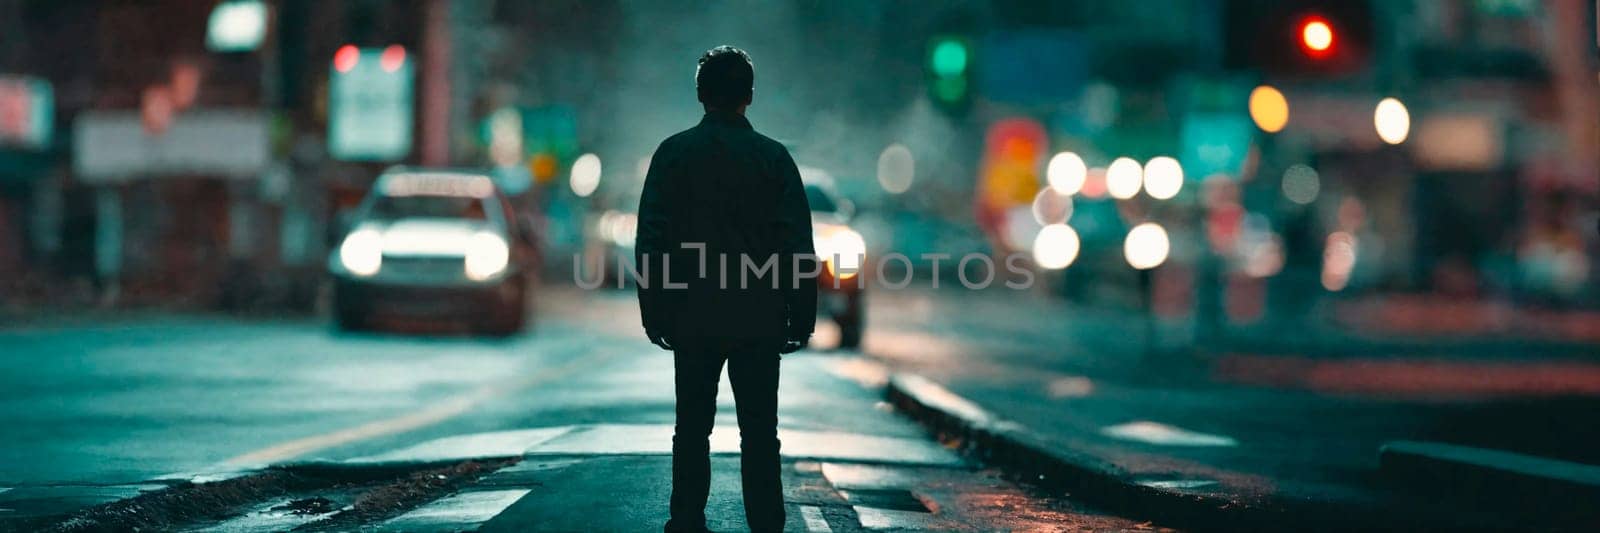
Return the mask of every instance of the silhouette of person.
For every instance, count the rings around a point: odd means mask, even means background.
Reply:
[[[797,167],[784,145],[756,132],[743,115],[753,96],[754,66],[745,51],[720,45],[699,57],[695,87],[706,114],[698,124],[663,141],[650,161],[638,212],[636,260],[642,280],[638,292],[643,325],[652,344],[674,352],[676,404],[669,531],[705,531],[704,509],[710,488],[709,436],[714,424],[718,383],[725,362],[734,394],[741,441],[741,476],[747,522],[752,531],[780,531],[785,521],[776,415],[780,355],[797,351],[808,343],[816,321],[816,271],[809,206]],[[776,269],[758,268],[776,258]]]

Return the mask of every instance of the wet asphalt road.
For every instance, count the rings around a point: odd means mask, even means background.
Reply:
[[[0,490],[0,518],[56,513],[137,494],[151,480],[307,461],[426,460],[527,451],[530,457],[563,457],[531,491],[499,503],[509,511],[494,523],[513,524],[524,518],[588,528],[607,519],[637,526],[654,522],[658,498],[619,502],[616,494],[630,486],[664,499],[665,461],[673,417],[670,355],[642,341],[630,293],[549,291],[531,332],[510,339],[481,339],[444,334],[338,333],[319,320],[263,320],[205,316],[129,315],[100,321],[36,321],[0,333],[0,423],[9,429],[0,449]],[[843,530],[864,527],[999,529],[1039,527],[1127,528],[1138,524],[1025,490],[969,463],[929,439],[923,429],[880,402],[884,368],[853,354],[809,351],[785,357],[780,396],[780,427],[793,494],[816,494],[815,486],[839,500],[850,483],[880,491],[913,493],[927,513],[878,513],[871,505],[818,507],[831,510],[823,521]],[[728,528],[739,528],[737,485],[729,472],[719,472],[711,520]],[[723,380],[714,449],[730,454],[737,450],[731,391]],[[790,523],[804,529],[810,515],[794,514]],[[842,470],[849,465],[878,465],[882,470]],[[632,510],[628,514],[604,515],[607,508]],[[548,516],[552,509],[589,510]]]

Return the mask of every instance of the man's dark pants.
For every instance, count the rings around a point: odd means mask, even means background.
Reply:
[[[741,474],[747,523],[752,531],[781,531],[785,520],[780,473],[779,442],[776,429],[777,394],[780,357],[773,343],[715,343],[689,343],[675,351],[676,423],[673,445],[673,485],[667,530],[696,530],[704,527],[704,511],[710,486],[709,437],[714,425],[719,378],[725,361],[734,395],[741,440]]]

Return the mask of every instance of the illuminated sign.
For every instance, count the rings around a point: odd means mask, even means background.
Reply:
[[[347,44],[334,55],[329,87],[328,141],[330,155],[339,160],[391,162],[403,159],[411,152],[413,141],[413,62],[407,59],[404,48],[395,45],[384,49],[359,49]]]
[[[43,149],[49,146],[53,132],[54,112],[53,94],[49,82],[41,79],[21,76],[0,76],[0,146],[18,146],[30,149]]]

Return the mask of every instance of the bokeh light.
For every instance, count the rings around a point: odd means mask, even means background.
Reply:
[[[1064,224],[1050,224],[1040,230],[1033,243],[1033,254],[1036,264],[1045,269],[1056,270],[1068,267],[1075,261],[1080,249],[1080,241],[1076,232],[1070,227]]]
[[[1112,162],[1106,171],[1106,188],[1111,197],[1118,199],[1130,199],[1137,195],[1142,186],[1143,174],[1142,169],[1138,162],[1128,157],[1120,157]]]
[[[1162,226],[1153,222],[1147,222],[1138,225],[1129,231],[1124,243],[1124,255],[1129,265],[1137,269],[1144,270],[1154,268],[1162,264],[1166,259],[1170,250],[1170,244],[1167,233]]]
[[[1410,125],[1410,118],[1407,109],[1398,99],[1390,97],[1382,99],[1378,104],[1374,113],[1374,122],[1377,133],[1384,142],[1393,145],[1399,144],[1405,141],[1409,133]]]
[[[1281,186],[1284,196],[1294,203],[1304,205],[1314,202],[1320,193],[1320,177],[1317,171],[1308,166],[1301,164],[1291,165],[1284,173]]]
[[[1356,238],[1350,232],[1338,231],[1328,235],[1325,246],[1323,257],[1323,266],[1321,274],[1321,282],[1324,288],[1330,291],[1340,291],[1348,285],[1349,279],[1357,258]]]
[[[1183,172],[1180,164],[1175,158],[1164,156],[1158,156],[1148,161],[1144,167],[1143,185],[1146,192],[1153,198],[1159,200],[1166,200],[1175,197],[1181,190],[1183,182]]]
[[[342,73],[346,73],[352,70],[358,64],[360,57],[360,51],[353,45],[344,45],[337,50],[334,56],[333,64],[336,71]]]
[[[1334,43],[1334,33],[1328,22],[1320,17],[1312,17],[1303,22],[1301,32],[1302,44],[1309,50],[1315,52],[1326,52],[1331,49]]]
[[[1052,187],[1044,187],[1037,194],[1032,204],[1032,210],[1035,220],[1042,225],[1065,223],[1072,213],[1073,205],[1071,196],[1061,193]]]
[[[885,148],[878,159],[877,170],[877,178],[881,187],[887,192],[894,194],[898,194],[908,191],[914,179],[914,159],[909,149],[903,145],[896,143]]]
[[[1081,157],[1074,153],[1065,151],[1056,154],[1052,157],[1047,166],[1047,180],[1051,188],[1064,195],[1071,195],[1079,193],[1083,188],[1089,170]]]
[[[1249,96],[1248,107],[1250,115],[1254,123],[1262,130],[1269,133],[1275,133],[1281,131],[1289,121],[1289,107],[1285,96],[1277,89],[1268,85],[1262,85],[1255,88]]]
[[[587,153],[580,156],[574,161],[570,173],[570,186],[572,191],[580,197],[588,197],[597,189],[600,182],[602,170],[601,161],[597,155],[591,153]]]
[[[399,45],[390,45],[384,49],[380,56],[380,67],[386,72],[396,72],[404,65],[406,58],[406,53],[405,48]]]

